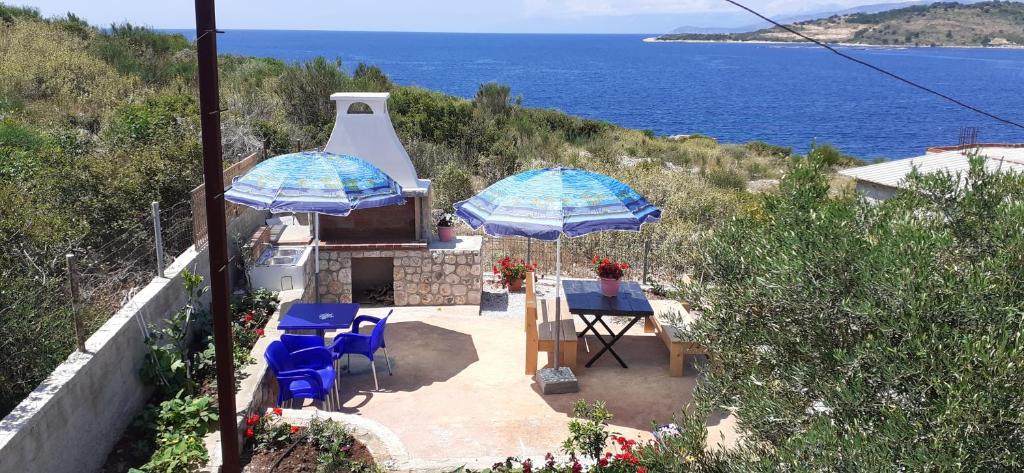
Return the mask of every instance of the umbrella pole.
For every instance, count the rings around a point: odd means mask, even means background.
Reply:
[[[320,235],[319,212],[314,213],[314,220],[313,222],[315,234],[314,246],[315,254],[315,273],[314,277],[315,293],[315,302],[319,304],[321,301],[320,288],[319,290],[320,282]]]
[[[556,277],[555,320],[555,334],[554,357],[554,368],[557,370],[560,366],[560,350],[561,328],[560,320],[561,302],[561,280],[560,257],[561,235],[559,234],[556,244]]]

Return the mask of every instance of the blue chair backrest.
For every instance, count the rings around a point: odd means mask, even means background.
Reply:
[[[265,358],[275,374],[294,369],[290,354],[282,341],[276,340],[269,344],[265,352]]]
[[[386,323],[393,311],[392,308],[385,317],[380,320],[374,327],[371,334],[370,345],[371,350],[375,351],[377,349],[382,345],[384,332]]]
[[[324,344],[324,339],[316,335],[281,334],[280,339],[290,354],[299,350],[318,346],[323,348]]]

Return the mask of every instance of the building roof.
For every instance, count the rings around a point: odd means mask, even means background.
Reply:
[[[895,188],[902,187],[906,175],[916,166],[921,173],[926,174],[942,171],[966,173],[969,167],[970,152],[966,150],[951,150],[934,153],[929,153],[922,156],[891,161],[860,167],[842,170],[838,173],[858,180]],[[986,157],[986,167],[990,170],[1012,170],[1024,173],[1024,146],[982,146],[976,149],[980,155]]]

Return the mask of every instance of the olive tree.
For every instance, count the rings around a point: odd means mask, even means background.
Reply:
[[[761,205],[717,229],[704,245],[700,266],[701,283],[691,289],[691,298],[704,313],[692,334],[715,355],[696,396],[704,409],[727,409],[736,414],[744,442],[730,457],[732,469],[814,471],[1020,471],[1024,464],[1024,339],[1021,335],[1024,305],[1024,176],[987,170],[981,157],[972,158],[969,171],[962,174],[909,175],[905,192],[876,206],[852,196],[830,197],[824,159],[814,154],[795,163],[774,195],[764,196]]]

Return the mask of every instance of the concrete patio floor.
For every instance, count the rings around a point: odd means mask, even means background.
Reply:
[[[385,335],[394,375],[389,376],[382,356],[376,362],[381,391],[375,391],[368,363],[361,357],[353,357],[350,371],[340,370],[335,395],[322,409],[361,416],[380,424],[395,434],[413,460],[450,465],[489,465],[508,456],[541,457],[547,452],[559,453],[576,399],[603,400],[614,416],[609,430],[635,438],[649,439],[652,422],[666,423],[691,401],[696,374],[692,359],[688,359],[684,378],[671,378],[668,372],[668,349],[652,334],[645,334],[639,323],[614,347],[630,367],[623,370],[610,355],[604,356],[590,368],[582,366],[600,346],[591,335],[579,346],[577,374],[580,388],[579,393],[542,396],[532,376],[524,374],[525,337],[521,319],[482,317],[477,306],[395,308]],[[734,419],[726,417],[709,420],[709,444],[732,443]],[[388,309],[374,308],[360,311],[372,315],[384,315]]]

